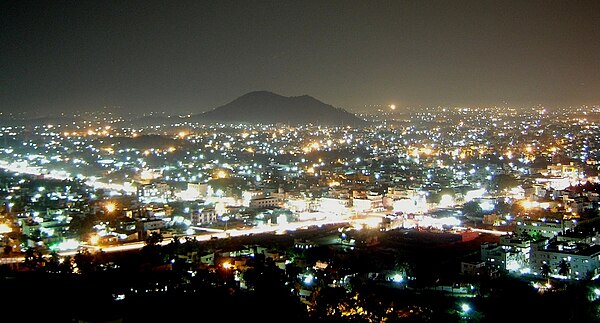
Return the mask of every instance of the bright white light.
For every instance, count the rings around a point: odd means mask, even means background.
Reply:
[[[471,309],[469,305],[465,303],[464,302],[461,306],[462,311],[466,313],[470,311],[470,309]]]
[[[8,225],[4,224],[0,224],[0,234],[8,233],[12,232],[12,230]]]
[[[97,235],[92,235],[90,239],[90,243],[93,245],[97,245],[100,239],[101,238]]]
[[[304,281],[305,284],[309,284],[312,283],[312,282],[314,278],[312,274],[307,274],[309,275],[305,276]]]
[[[401,283],[403,280],[403,276],[399,274],[397,274],[393,276],[392,279],[395,283]]]
[[[465,194],[465,199],[464,197],[465,202],[467,202],[472,201],[472,200],[477,198],[481,198],[486,194],[486,190],[482,188],[482,189],[473,190],[469,191]]]
[[[67,240],[64,240],[66,241],[60,243],[55,247],[60,251],[73,250],[78,248],[79,246],[79,242],[75,240],[71,239]]]
[[[510,271],[518,271],[522,268],[516,260],[509,260],[506,265],[506,269]]]
[[[439,207],[443,208],[447,208],[453,206],[454,204],[454,198],[450,195],[443,195],[440,200],[439,205]]]

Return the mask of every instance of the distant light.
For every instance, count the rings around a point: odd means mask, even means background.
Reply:
[[[395,283],[401,283],[403,280],[403,276],[399,274],[397,274],[393,276],[392,279]]]
[[[594,288],[594,294],[595,292],[596,296],[600,296],[600,289],[596,288],[595,290]]]
[[[0,234],[8,233],[12,232],[12,228],[10,227],[6,224],[0,224]]]
[[[310,275],[305,276],[304,281],[305,284],[309,284],[312,283],[312,282],[314,278],[312,274],[308,274]]]
[[[111,213],[115,211],[116,209],[116,204],[112,202],[109,202],[105,204],[105,208],[108,213]]]
[[[78,248],[79,246],[79,242],[76,240],[72,239],[68,239],[50,248],[53,250],[65,251],[70,250],[74,250]]]
[[[395,104],[392,104],[389,106],[391,110],[395,110],[396,106]]]
[[[90,239],[90,243],[93,245],[97,245],[100,239],[101,238],[97,235],[92,235]]]
[[[461,306],[462,311],[465,313],[469,312],[471,309],[469,305],[465,303],[464,302]]]

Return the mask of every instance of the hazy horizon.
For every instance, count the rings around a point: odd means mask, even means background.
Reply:
[[[328,104],[354,112],[366,112],[369,105],[424,106],[565,106],[594,105],[600,103],[600,1],[466,1],[177,1],[88,1],[64,2],[6,1],[1,4],[0,63],[0,112],[36,111],[50,113],[57,111],[95,111],[105,106],[118,106],[133,112],[166,111],[172,114],[199,113],[223,105],[248,92],[265,89],[285,96],[310,95]]]

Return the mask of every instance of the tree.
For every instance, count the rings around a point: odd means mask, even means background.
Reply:
[[[478,202],[472,201],[470,201],[463,204],[463,208],[462,211],[465,216],[480,217],[484,216],[483,215],[483,211],[481,207]]]
[[[570,263],[564,259],[562,259],[559,263],[557,267],[558,267],[558,274],[564,276],[569,276],[570,272]]]
[[[541,273],[542,277],[547,278],[549,275],[551,271],[550,266],[545,262],[544,262],[541,267]]]
[[[87,249],[83,249],[78,252],[74,257],[74,262],[78,272],[81,273],[87,273],[93,271],[93,256]]]
[[[32,270],[42,270],[44,267],[46,262],[41,251],[35,248],[28,248],[25,253],[24,264],[26,267]]]
[[[163,240],[163,235],[160,233],[156,232],[152,232],[146,239],[145,242],[147,246],[156,246],[160,244]]]
[[[145,241],[145,245],[142,249],[141,255],[144,260],[151,264],[157,265],[164,263],[161,245],[160,244],[163,240],[162,234],[154,232],[148,236]]]
[[[500,214],[506,214],[511,212],[511,204],[506,202],[503,200],[499,200],[495,207],[495,211]]]
[[[517,180],[513,175],[503,174],[499,174],[495,176],[494,176],[491,181],[490,183],[491,189],[500,192],[504,190],[510,189],[514,187],[518,186],[519,182]]]

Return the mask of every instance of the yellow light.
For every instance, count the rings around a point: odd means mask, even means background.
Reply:
[[[419,156],[419,152],[418,148],[414,148],[412,152],[412,156],[416,158],[420,157]]]
[[[180,138],[184,138],[186,136],[186,132],[182,131],[181,130],[178,134],[178,135]]]
[[[168,152],[173,152],[177,149],[174,147],[169,147],[168,150]]]
[[[0,234],[8,233],[12,232],[12,228],[6,224],[0,224]]]
[[[395,110],[396,106],[395,104],[391,104],[390,107],[391,110]]]
[[[228,262],[224,262],[222,265],[223,268],[228,269],[232,268],[233,265],[232,264]]]
[[[108,213],[111,213],[115,211],[116,209],[116,204],[112,202],[109,202],[105,204],[105,208]]]
[[[90,243],[93,245],[97,245],[99,241],[100,237],[97,235],[92,235],[90,239]]]
[[[221,170],[217,172],[217,178],[222,179],[226,178],[227,177],[227,173],[225,171]]]

